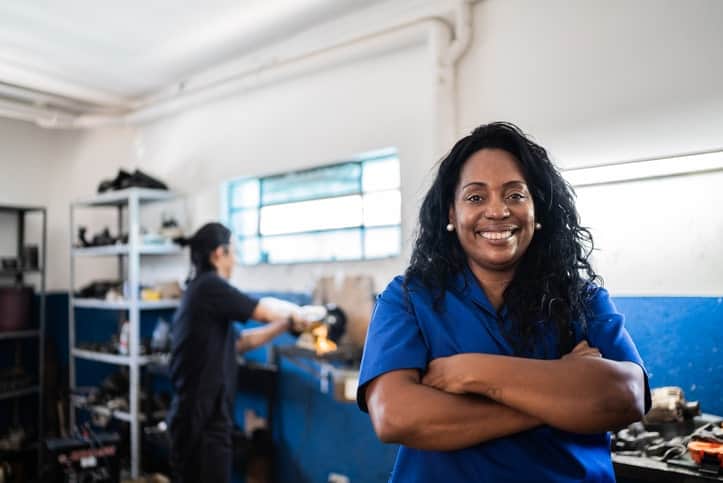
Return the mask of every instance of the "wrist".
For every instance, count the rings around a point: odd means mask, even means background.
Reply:
[[[473,393],[478,393],[488,390],[493,383],[489,378],[486,370],[490,361],[485,361],[485,354],[465,354],[468,359],[464,364],[465,370],[460,372],[458,383],[460,387],[464,392]]]

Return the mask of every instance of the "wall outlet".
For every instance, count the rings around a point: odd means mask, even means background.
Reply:
[[[327,482],[330,483],[350,483],[350,480],[348,476],[340,474],[334,473],[329,473]]]

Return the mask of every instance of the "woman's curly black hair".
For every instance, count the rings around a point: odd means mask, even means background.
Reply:
[[[501,149],[507,151],[517,159],[533,199],[536,221],[543,227],[536,231],[529,247],[517,266],[514,277],[504,292],[504,300],[514,327],[503,332],[518,355],[529,354],[535,342],[535,324],[542,320],[556,328],[559,335],[557,351],[560,355],[569,352],[574,344],[573,321],[578,320],[585,326],[585,304],[590,295],[589,284],[599,279],[588,260],[593,248],[592,236],[589,230],[580,226],[573,188],[566,182],[549,159],[545,149],[532,141],[515,125],[505,122],[497,122],[480,126],[456,143],[449,154],[440,163],[436,177],[421,205],[417,237],[409,265],[405,272],[404,288],[408,291],[411,280],[417,280],[436,294],[435,299],[439,304],[454,277],[465,269],[468,260],[455,233],[446,231],[449,210],[453,203],[462,167],[473,154],[482,149]]]

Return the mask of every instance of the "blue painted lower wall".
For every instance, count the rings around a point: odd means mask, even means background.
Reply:
[[[394,460],[397,447],[382,444],[376,439],[367,416],[359,411],[354,404],[336,402],[330,395],[320,393],[318,380],[286,360],[282,362],[275,412],[274,436],[277,447],[276,467],[280,483],[312,483],[326,482],[330,472],[347,475],[353,483],[386,482]],[[699,400],[705,412],[723,415],[723,298],[667,297],[616,297],[615,301],[620,311],[625,314],[627,327],[637,345],[649,371],[651,386],[677,385],[684,389],[689,400]],[[48,298],[47,336],[58,346],[61,364],[67,367],[67,341],[68,301],[67,294],[51,294]],[[115,318],[95,315],[98,319],[83,322],[84,337],[100,339],[115,330]],[[244,409],[250,407],[260,414],[265,415],[265,401],[253,395],[238,394],[236,408],[236,419],[242,426]],[[102,375],[104,369],[93,363],[89,368],[80,367],[78,376],[90,381]],[[265,360],[265,348],[248,354],[248,359]],[[293,294],[285,297],[303,303],[309,300],[306,295]],[[291,336],[283,335],[273,343],[288,344],[294,342]],[[153,324],[144,321],[144,333],[150,333]]]
[[[651,387],[679,386],[683,389],[688,400],[701,402],[701,409],[708,413],[723,415],[723,297],[615,297],[615,302],[620,312],[625,315],[626,326],[636,344],[649,372]]]

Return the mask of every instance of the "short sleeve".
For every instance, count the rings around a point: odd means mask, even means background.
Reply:
[[[624,325],[624,317],[617,310],[606,289],[599,287],[595,287],[591,298],[588,304],[587,337],[590,345],[597,348],[605,359],[632,362],[642,367],[645,383],[645,412],[649,411],[651,404],[651,398],[647,371],[635,345]]]
[[[404,293],[401,277],[396,277],[378,297],[372,315],[366,339],[361,365],[357,395],[357,402],[360,409],[366,412],[366,389],[369,382],[387,372],[404,369],[425,369],[429,359],[429,352],[412,309]]]
[[[250,319],[258,303],[258,300],[245,294],[219,277],[213,277],[204,288],[205,295],[208,297],[208,301],[212,304],[211,308],[218,314],[221,319],[226,320],[230,322],[234,321],[245,322]]]

